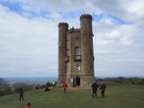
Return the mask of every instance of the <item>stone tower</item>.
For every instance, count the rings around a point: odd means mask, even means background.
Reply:
[[[80,29],[76,29],[72,27],[73,28],[68,29],[68,23],[64,23],[64,22],[58,24],[59,30],[59,52],[58,50],[59,56],[58,77],[57,87],[58,86],[62,86],[60,85],[64,82],[67,82],[69,86],[73,86],[90,87],[91,85],[94,81],[95,80],[94,75],[94,61],[93,42],[92,21],[92,16],[88,14],[84,14],[80,16]]]

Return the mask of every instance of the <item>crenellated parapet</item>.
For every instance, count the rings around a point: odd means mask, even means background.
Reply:
[[[58,27],[63,26],[68,26],[68,23],[64,22],[60,22],[58,25]]]
[[[69,29],[68,34],[71,33],[75,33],[80,32],[80,29],[79,28],[75,28],[73,27]]]
[[[80,20],[84,18],[88,18],[92,19],[92,16],[89,14],[84,14],[80,16]]]

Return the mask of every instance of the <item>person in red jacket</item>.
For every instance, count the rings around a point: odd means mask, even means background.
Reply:
[[[28,104],[23,108],[31,108],[31,104],[30,103],[26,103]]]
[[[67,84],[65,81],[63,84],[64,92],[64,94],[66,94]]]

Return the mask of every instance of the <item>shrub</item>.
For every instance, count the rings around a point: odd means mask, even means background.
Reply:
[[[46,86],[51,87],[49,86],[53,86],[54,85],[50,82],[48,82],[47,81]]]
[[[2,78],[0,78],[0,96],[9,95],[7,94],[12,94],[12,90],[10,86],[8,81],[7,81]]]
[[[144,85],[144,79],[139,79],[134,83],[137,84]]]
[[[33,89],[33,85],[31,85],[24,83],[15,83],[14,85],[13,83],[14,92],[18,93],[20,88],[21,88],[25,91],[32,90]]]
[[[0,92],[0,96],[4,96],[5,95],[5,91],[1,89]]]

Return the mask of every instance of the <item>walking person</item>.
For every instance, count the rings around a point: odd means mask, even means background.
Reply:
[[[23,93],[23,89],[21,87],[19,90],[20,101],[23,100],[24,100]]]
[[[66,94],[67,84],[65,81],[63,84],[64,92],[64,94]]]
[[[105,90],[106,86],[103,81],[101,84],[100,90],[101,88],[101,93],[103,99],[105,96]]]
[[[26,106],[23,108],[31,108],[31,104],[28,102]]]
[[[99,87],[96,82],[94,82],[91,87],[92,87],[92,98],[97,97],[97,88]]]

